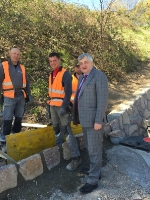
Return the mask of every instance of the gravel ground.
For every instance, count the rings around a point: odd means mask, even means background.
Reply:
[[[68,172],[65,167],[69,161],[65,161],[62,157],[60,164],[51,170],[45,173],[38,177],[34,180],[25,182],[24,184],[13,189],[7,191],[0,194],[0,199],[2,200],[6,199],[13,200],[133,200],[131,199],[138,200],[150,200],[150,168],[142,157],[133,149],[120,145],[109,146],[109,142],[105,141],[103,160],[102,177],[99,183],[98,188],[91,193],[84,195],[80,193],[78,189],[84,184],[87,178],[86,176],[84,177],[80,172],[82,165],[74,172]],[[87,157],[88,159],[86,150],[81,151],[84,165],[88,164]]]

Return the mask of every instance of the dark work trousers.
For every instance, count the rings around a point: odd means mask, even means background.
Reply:
[[[71,115],[68,113],[64,114],[66,115],[61,115],[60,117],[59,112],[60,107],[56,106],[50,106],[51,116],[53,126],[55,133],[56,136],[59,132],[59,131],[66,136],[66,141],[69,148],[71,152],[72,156],[72,158],[80,156],[80,152],[79,150],[77,141],[72,131],[70,123],[71,123]],[[58,126],[60,127],[56,129],[55,127],[59,127]],[[58,130],[58,131],[55,130],[59,129]]]
[[[2,137],[10,134],[12,130],[13,133],[17,133],[21,131],[21,124],[22,118],[24,114],[25,104],[25,99],[22,91],[15,93],[15,97],[13,98],[4,97],[3,112],[2,132]],[[12,126],[13,116],[14,118],[13,128]]]

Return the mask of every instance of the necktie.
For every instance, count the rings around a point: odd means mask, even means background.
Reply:
[[[75,104],[77,110],[78,108],[78,98],[82,87],[84,83],[85,82],[88,75],[84,75],[84,76],[80,84],[77,92],[76,101],[76,106]]]

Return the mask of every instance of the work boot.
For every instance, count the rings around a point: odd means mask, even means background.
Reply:
[[[13,120],[3,120],[2,125],[3,123],[2,128],[2,133],[0,138],[2,139],[0,141],[4,142],[5,142],[4,139],[5,141],[5,135],[9,135],[11,131],[12,121]],[[3,141],[2,141],[2,140],[3,140]]]
[[[16,117],[14,121],[14,124],[12,128],[12,132],[15,133],[19,133],[21,130],[21,124],[22,118],[18,117]]]
[[[81,157],[76,157],[72,159],[72,160],[66,167],[67,170],[72,171],[76,170],[78,166],[82,163],[82,161]]]

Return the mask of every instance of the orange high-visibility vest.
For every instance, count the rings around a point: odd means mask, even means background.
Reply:
[[[64,87],[62,85],[62,80],[64,73],[67,70],[63,68],[62,69],[60,72],[59,70],[55,78],[53,83],[51,83],[51,75],[50,73],[49,80],[49,94],[50,100],[49,104],[52,106],[61,106],[63,102],[64,96],[65,98],[65,94]]]
[[[73,104],[75,95],[77,88],[78,84],[78,80],[73,74],[72,76],[72,90],[71,101]]]
[[[15,89],[12,83],[9,72],[9,66],[8,61],[4,61],[6,62],[2,62],[2,64],[4,72],[4,79],[2,85],[3,94],[5,97],[14,98],[15,94]],[[20,65],[22,71],[23,77],[23,84],[22,89],[26,87],[26,78],[25,67],[22,65]],[[23,89],[24,97],[25,98],[26,98],[26,94],[24,90]]]

